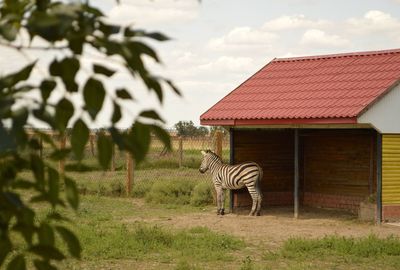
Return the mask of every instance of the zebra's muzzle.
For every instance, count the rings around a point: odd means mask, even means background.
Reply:
[[[205,174],[206,170],[201,168],[199,168],[199,172],[203,174],[204,172]]]

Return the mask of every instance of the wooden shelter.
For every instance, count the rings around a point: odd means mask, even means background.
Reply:
[[[231,137],[231,162],[256,161],[264,168],[264,175],[261,186],[263,191],[265,205],[293,205],[296,218],[300,205],[344,209],[356,212],[365,201],[376,208],[376,221],[400,219],[400,49],[391,50],[277,59],[273,60],[200,116],[201,125],[213,125],[224,126],[230,129]],[[250,205],[250,197],[244,189],[232,192],[232,209]]]

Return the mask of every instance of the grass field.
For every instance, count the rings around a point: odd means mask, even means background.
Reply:
[[[262,217],[249,217],[242,215],[230,214],[223,217],[215,215],[210,186],[210,175],[201,175],[198,171],[201,158],[199,151],[204,146],[192,149],[185,149],[183,167],[179,168],[179,163],[176,154],[160,155],[162,148],[153,148],[147,160],[138,166],[134,172],[134,180],[131,197],[126,197],[125,187],[125,157],[123,153],[116,153],[116,171],[100,171],[95,156],[87,157],[82,164],[78,164],[71,158],[66,164],[66,173],[76,180],[81,196],[81,204],[77,213],[66,209],[73,222],[68,224],[79,237],[83,247],[83,255],[81,260],[70,259],[59,264],[60,269],[235,269],[243,270],[260,269],[397,269],[400,264],[400,229],[374,226],[370,224],[360,223],[351,216],[343,217],[326,211],[324,215],[303,215],[303,219],[293,220],[291,210],[286,214],[287,209],[264,209]],[[50,210],[38,206],[39,213],[43,218]],[[28,180],[32,176],[27,172],[21,175]],[[225,160],[229,157],[229,153],[225,148],[224,155]]]
[[[258,235],[255,240],[252,234],[255,228],[242,227],[241,222],[260,225],[259,219],[242,216],[230,215],[221,218],[215,215],[213,206],[194,207],[187,205],[150,204],[141,199],[89,195],[81,196],[81,204],[78,212],[69,212],[73,222],[71,227],[80,238],[83,248],[83,256],[80,261],[72,259],[66,261],[59,265],[61,269],[397,269],[400,264],[400,240],[395,236],[384,236],[378,237],[369,233],[359,237],[341,236],[332,232],[324,237],[313,237],[293,236],[281,239],[272,245],[268,234]],[[248,233],[238,234],[234,231],[224,231],[225,224],[232,226],[233,221],[238,221],[237,226],[246,229],[250,229]],[[355,231],[369,225],[350,220],[338,220],[341,226],[353,226]],[[282,231],[287,230],[285,223],[294,221],[282,219]],[[327,233],[331,232],[328,225],[322,221],[321,226],[325,226]],[[42,216],[48,212],[44,209],[38,208]]]

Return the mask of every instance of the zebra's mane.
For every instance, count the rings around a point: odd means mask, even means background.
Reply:
[[[212,151],[208,149],[207,151],[206,149],[206,153],[210,154],[215,157],[222,161],[222,158],[217,155],[217,154]]]

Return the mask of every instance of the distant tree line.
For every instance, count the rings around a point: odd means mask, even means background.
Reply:
[[[178,136],[187,137],[199,137],[203,136],[212,135],[218,130],[219,130],[225,134],[228,132],[225,128],[218,126],[212,126],[210,129],[206,127],[202,126],[198,127],[194,125],[193,121],[180,121],[174,125],[175,130],[176,128],[177,134]]]

